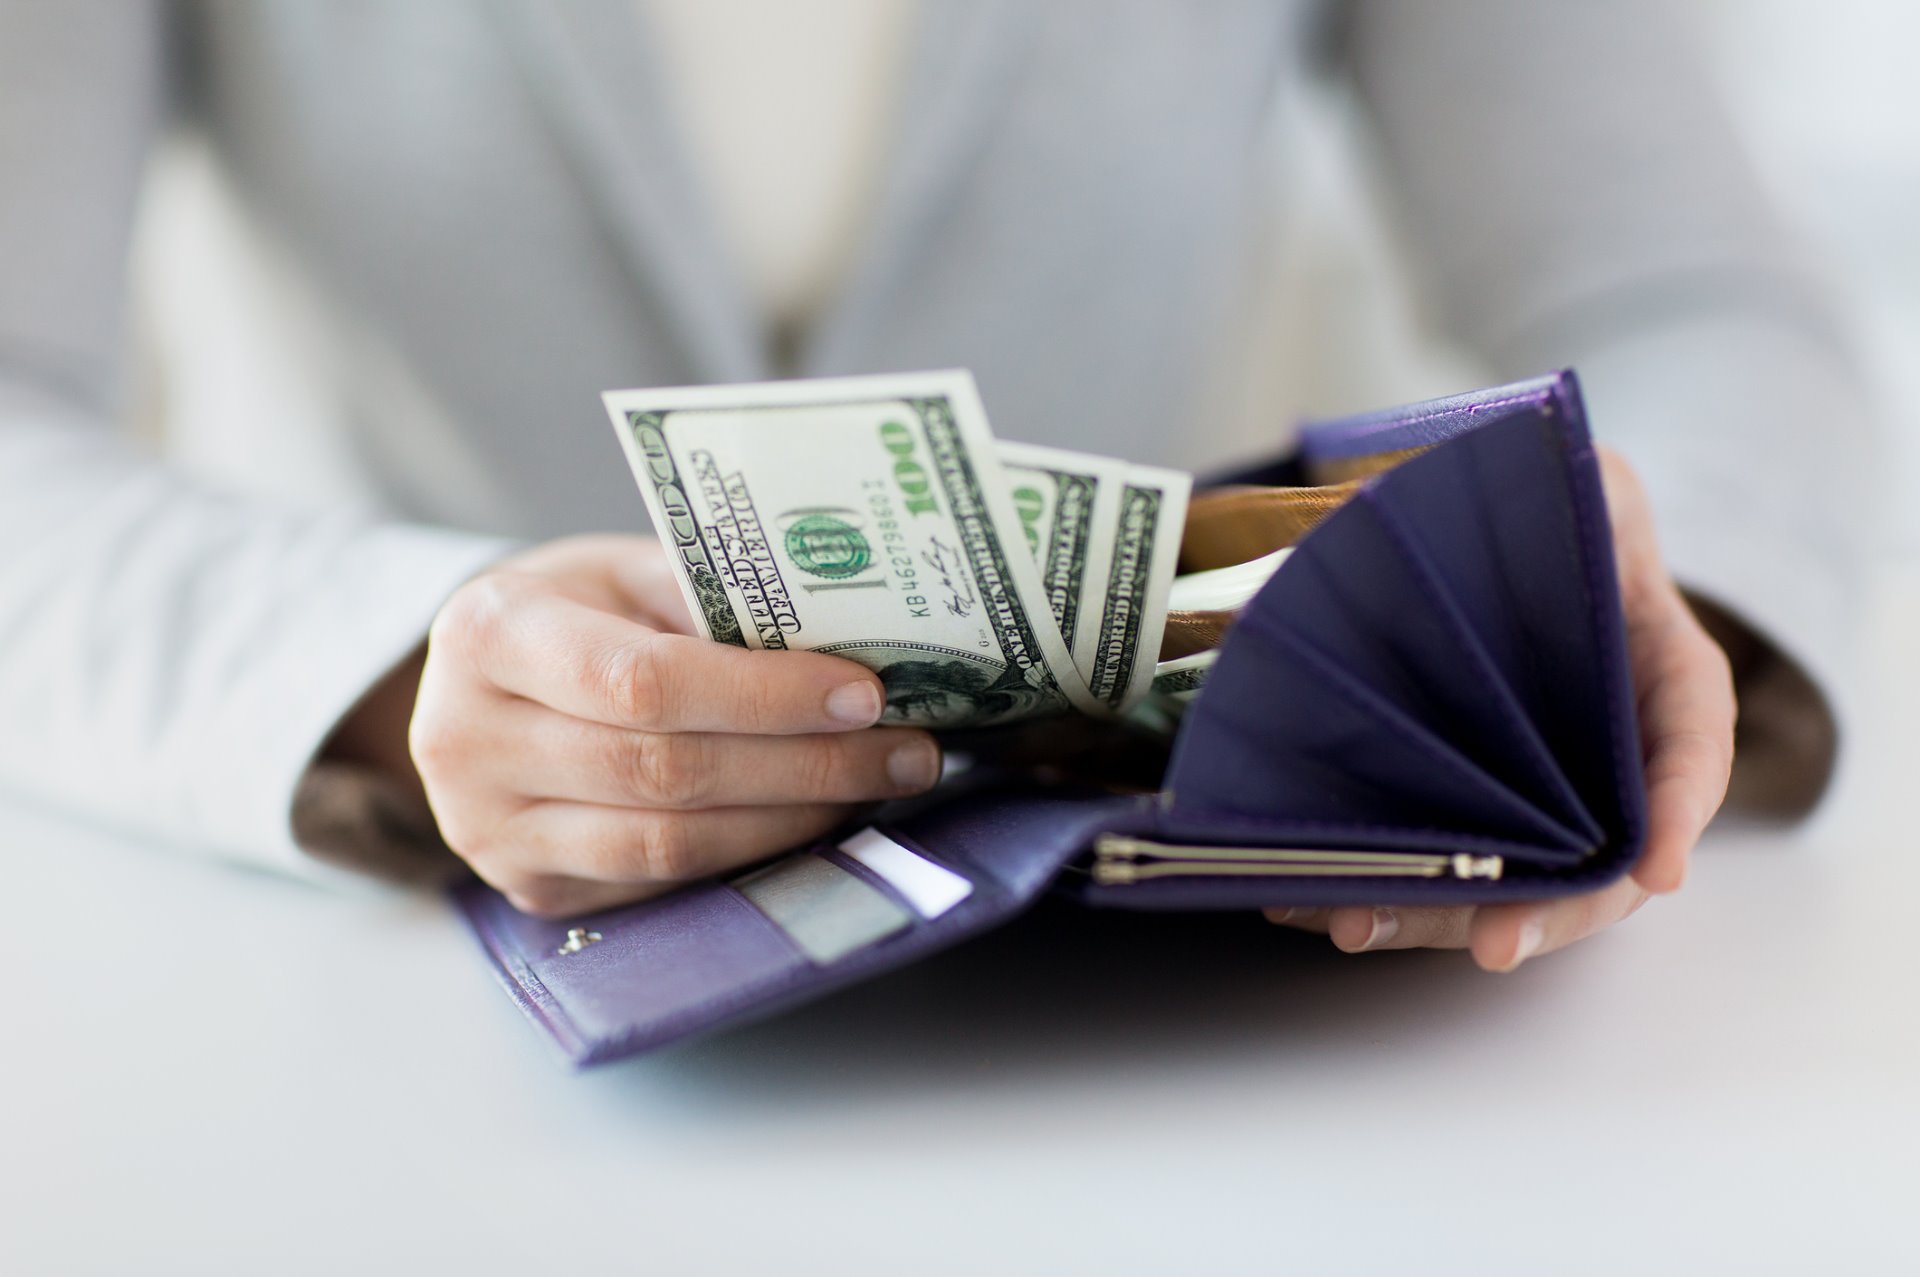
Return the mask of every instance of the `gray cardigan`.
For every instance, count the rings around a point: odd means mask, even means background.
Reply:
[[[417,640],[444,594],[515,539],[644,524],[595,398],[606,387],[963,365],[973,368],[1002,435],[1176,464],[1271,443],[1192,412],[1203,372],[1221,345],[1273,162],[1275,88],[1286,76],[1346,76],[1371,122],[1386,191],[1435,323],[1502,377],[1573,363],[1585,377],[1597,428],[1647,473],[1675,569],[1820,670],[1838,664],[1849,605],[1844,577],[1872,467],[1869,419],[1817,278],[1773,217],[1666,3],[1373,0],[1337,8],[1280,0],[928,0],[882,187],[851,279],[806,339],[777,359],[699,201],[629,0],[399,4],[360,0],[139,4],[97,0],[0,0],[0,781],[199,848],[311,870],[287,830],[290,798],[319,741],[362,691]],[[373,340],[431,408],[396,424],[344,386],[338,422],[384,516],[304,511],[194,485],[118,437],[124,261],[146,153],[168,120],[205,132],[255,219],[353,330]]]

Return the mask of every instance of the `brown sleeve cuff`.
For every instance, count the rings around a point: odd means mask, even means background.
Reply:
[[[1804,668],[1733,611],[1690,591],[1686,597],[1697,618],[1729,657],[1739,709],[1735,733],[1735,752],[1727,806],[1752,814],[1779,819],[1797,819],[1809,813],[1827,789],[1833,775],[1838,751],[1838,728],[1832,704]]]
[[[370,766],[323,759],[309,766],[296,787],[291,814],[293,836],[300,848],[317,861],[407,885],[441,885],[458,875],[464,865],[441,839],[429,808],[417,792]]]

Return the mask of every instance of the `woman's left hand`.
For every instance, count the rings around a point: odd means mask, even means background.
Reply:
[[[1527,959],[1572,944],[1632,914],[1653,895],[1671,893],[1683,884],[1691,851],[1725,796],[1732,759],[1735,700],[1727,658],[1693,615],[1659,556],[1650,508],[1637,475],[1620,456],[1602,448],[1601,464],[1612,520],[1631,668],[1638,708],[1649,809],[1647,846],[1630,875],[1595,893],[1549,901],[1449,907],[1347,907],[1269,911],[1274,922],[1328,934],[1336,946],[1348,952],[1421,947],[1470,949],[1477,964],[1490,971],[1510,971]]]

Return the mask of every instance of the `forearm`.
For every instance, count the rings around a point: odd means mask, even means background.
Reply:
[[[348,710],[416,650],[439,603],[465,579],[510,548],[493,539],[331,515],[295,514],[196,487],[153,461],[140,458],[57,401],[0,384],[0,617],[0,782],[184,847],[310,870],[289,828],[294,793],[307,768]]]

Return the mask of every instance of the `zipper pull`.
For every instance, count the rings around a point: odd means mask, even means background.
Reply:
[[[1453,858],[1453,877],[1460,879],[1480,879],[1495,881],[1501,878],[1504,867],[1504,858],[1497,855],[1482,855],[1456,854]]]

